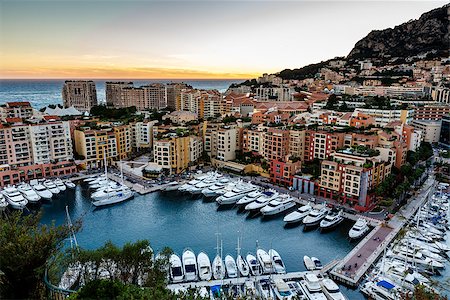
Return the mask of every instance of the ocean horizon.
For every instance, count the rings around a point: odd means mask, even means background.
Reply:
[[[153,83],[160,83],[183,82],[190,85],[194,88],[201,89],[216,89],[223,93],[233,83],[239,83],[246,79],[190,79],[186,78],[182,79],[125,79],[119,78],[117,79],[0,79],[0,104],[16,101],[29,101],[33,107],[38,109],[53,104],[62,104],[62,98],[61,91],[65,80],[93,80],[96,85],[98,103],[105,103],[105,82],[110,81],[132,81],[135,86],[140,86]]]

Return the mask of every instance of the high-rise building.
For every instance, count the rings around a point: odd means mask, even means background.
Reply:
[[[166,98],[166,89],[164,85],[157,83],[142,87],[145,89],[146,104],[147,104],[145,108],[150,109],[156,109],[158,110],[167,107]]]
[[[106,102],[108,106],[116,107],[117,108],[122,107],[126,107],[124,102],[123,104],[122,100],[122,92],[121,94],[122,89],[127,87],[128,88],[133,87],[133,83],[131,82],[106,82],[106,86],[105,90],[106,96]]]
[[[448,149],[450,149],[450,114],[442,117],[441,131],[440,136],[439,143]]]
[[[169,137],[154,141],[154,160],[156,164],[164,169],[169,170],[169,172],[177,174],[182,172],[188,168],[190,159],[190,136],[180,137],[176,137]]]
[[[140,111],[144,110],[148,107],[146,99],[146,93],[143,87],[125,87],[121,89],[121,105],[123,105],[119,107],[130,107],[135,106],[138,111]]]
[[[93,106],[95,106],[98,104],[95,84],[93,81],[69,80],[64,83],[62,91],[62,95],[63,101],[65,107],[69,107],[73,106],[78,110],[82,112],[89,112]]]
[[[176,110],[181,110],[181,103],[180,105],[181,100],[180,95],[181,97],[181,92],[183,89],[187,89],[192,88],[192,87],[184,83],[170,83],[165,86],[165,95],[166,99],[165,100],[168,108]]]

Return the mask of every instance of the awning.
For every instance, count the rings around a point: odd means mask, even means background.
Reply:
[[[377,286],[379,286],[383,287],[387,289],[391,289],[395,287],[394,285],[389,282],[388,282],[384,280],[383,280],[379,282],[378,281]]]

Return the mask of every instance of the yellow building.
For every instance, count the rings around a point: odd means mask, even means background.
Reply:
[[[173,136],[154,141],[154,161],[160,166],[164,169],[168,169],[170,173],[175,173],[177,174],[182,172],[188,168],[190,160],[190,136],[183,137]]]
[[[113,130],[116,138],[117,150],[118,158],[121,160],[126,158],[130,155],[132,150],[131,135],[131,129],[129,125],[120,125],[122,126],[117,126],[113,127]]]
[[[75,150],[81,160],[83,160],[86,168],[94,168],[103,166],[104,157],[104,153],[106,153],[107,162],[110,164],[112,160],[117,160],[118,156],[117,147],[116,134],[110,129],[92,129],[87,127],[74,130],[74,136]]]

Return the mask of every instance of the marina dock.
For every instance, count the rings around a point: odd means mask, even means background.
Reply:
[[[431,194],[434,179],[429,178],[425,184],[422,192],[402,209],[386,224],[380,223],[340,262],[336,266],[330,273],[330,276],[337,281],[352,287],[356,287],[366,273],[374,264],[386,248],[395,238],[408,221],[424,203]]]

